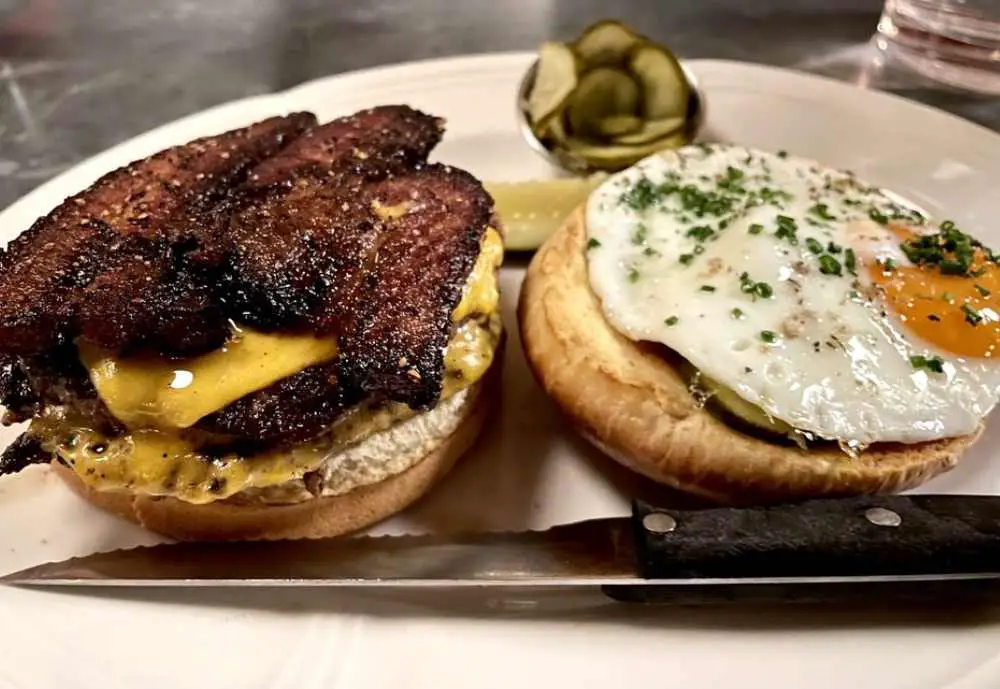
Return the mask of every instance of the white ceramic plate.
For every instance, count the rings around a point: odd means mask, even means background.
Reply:
[[[553,613],[533,611],[528,603],[501,616],[496,609],[451,608],[447,614],[379,599],[347,599],[333,591],[67,592],[2,589],[0,593],[0,687],[121,689],[126,687],[425,688],[545,686],[765,687],[772,689],[871,687],[958,689],[1000,686],[1000,614],[958,618],[901,611],[732,610],[643,612],[618,606]],[[793,151],[851,169],[949,218],[996,246],[1000,241],[995,181],[1000,178],[1000,137],[964,121],[897,98],[791,72],[728,62],[694,60],[691,65],[709,95],[709,136],[760,147]],[[435,156],[488,179],[536,178],[554,173],[519,140],[512,94],[532,55],[500,54],[411,64],[327,78],[280,94],[231,103],[178,121],[120,145],[44,185],[0,214],[0,239],[7,241],[60,201],[114,167],[168,146],[286,111],[308,108],[324,119],[381,103],[404,102],[448,118],[447,136]],[[375,530],[387,532],[464,528],[524,528],[626,512],[631,495],[667,500],[667,493],[620,470],[569,435],[526,371],[515,335],[507,352],[504,412],[480,449],[419,506]],[[42,467],[0,480],[0,572],[55,559],[155,540],[152,536],[101,513],[76,499]],[[953,472],[923,487],[923,491],[1000,493],[1000,458],[991,450],[1000,435],[1000,422],[993,423],[985,438]],[[509,266],[503,276],[505,322],[516,336],[513,311],[522,271]]]

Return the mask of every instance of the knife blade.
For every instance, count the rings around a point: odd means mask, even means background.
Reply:
[[[79,586],[230,586],[415,587],[596,588],[618,602],[699,602],[710,600],[829,600],[839,598],[909,598],[954,601],[961,597],[1000,597],[1000,497],[964,495],[899,495],[817,499],[793,504],[677,510],[634,501],[631,516],[595,519],[556,526],[544,531],[362,537],[334,539],[167,544],[107,552],[37,566],[1,577],[4,584]]]

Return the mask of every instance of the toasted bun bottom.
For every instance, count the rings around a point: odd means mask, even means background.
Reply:
[[[320,497],[285,505],[242,504],[226,501],[204,504],[193,504],[170,498],[136,495],[123,492],[97,491],[84,484],[71,469],[58,462],[51,463],[54,470],[76,493],[95,506],[128,519],[154,532],[179,540],[219,541],[224,540],[264,540],[333,537],[363,529],[401,511],[419,499],[447,474],[457,461],[473,444],[498,403],[503,349],[499,347],[488,373],[468,390],[471,402],[460,407],[463,417],[450,435],[434,439],[433,449],[409,469],[377,483],[356,488],[342,495]]]
[[[532,258],[519,299],[519,322],[525,354],[539,383],[584,437],[620,463],[658,482],[723,503],[763,503],[826,496],[896,492],[913,487],[955,466],[960,456],[980,434],[910,445],[890,443],[873,445],[854,460],[834,446],[807,450],[774,444],[736,431],[694,403],[686,382],[667,361],[616,332],[605,320],[597,297],[590,289],[585,253],[586,231],[582,207]]]

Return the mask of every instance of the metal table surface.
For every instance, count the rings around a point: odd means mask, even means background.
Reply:
[[[882,0],[449,0],[0,0],[0,208],[68,167],[119,142],[170,120],[232,99],[284,89],[319,76],[383,64],[439,56],[532,48],[548,37],[569,38],[596,18],[617,17],[670,44],[681,56],[737,59],[792,67],[898,93],[940,107],[1000,131],[1000,99],[951,90],[916,77],[882,59],[871,42]]]

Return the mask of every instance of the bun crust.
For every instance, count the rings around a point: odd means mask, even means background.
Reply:
[[[177,540],[219,541],[224,540],[264,540],[335,537],[363,529],[403,510],[424,495],[450,471],[457,461],[474,443],[498,403],[503,353],[502,343],[496,350],[494,362],[484,377],[470,388],[472,403],[462,406],[464,417],[452,435],[436,439],[434,448],[408,470],[377,483],[357,488],[343,495],[321,497],[285,505],[241,504],[228,501],[196,505],[171,498],[153,497],[117,492],[96,491],[83,483],[69,467],[55,461],[50,465],[74,492],[101,509],[119,515],[152,531]]]
[[[578,431],[602,451],[629,468],[663,484],[719,502],[734,504],[765,503],[818,497],[903,491],[954,467],[965,450],[981,435],[981,429],[972,435],[912,445],[890,443],[873,445],[854,460],[835,447],[805,450],[775,444],[738,432],[695,404],[684,379],[667,361],[619,334],[605,321],[598,299],[590,289],[585,254],[585,215],[580,207],[533,257],[521,290],[518,313],[524,351],[537,380]]]

